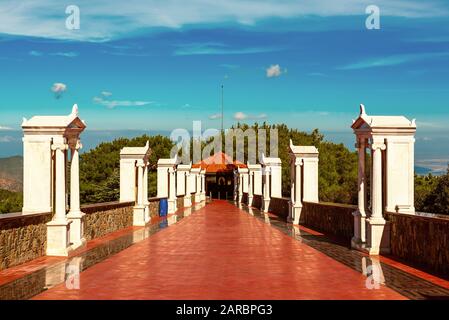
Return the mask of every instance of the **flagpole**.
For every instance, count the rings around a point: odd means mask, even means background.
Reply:
[[[224,132],[223,129],[224,131],[223,119],[224,121],[224,85],[223,84],[221,85],[222,93],[221,91],[222,95],[221,108],[222,106],[221,111],[221,131]]]

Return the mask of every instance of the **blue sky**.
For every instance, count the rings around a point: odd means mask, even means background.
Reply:
[[[79,0],[68,3],[56,0],[26,1],[5,0],[0,3],[0,137],[10,129],[19,129],[22,117],[30,117],[37,114],[68,114],[74,102],[79,105],[81,117],[86,120],[89,130],[170,130],[176,128],[191,128],[193,120],[203,120],[203,127],[220,127],[220,84],[225,86],[225,127],[239,121],[267,121],[273,123],[283,122],[299,129],[310,130],[316,127],[324,131],[350,132],[351,119],[357,117],[359,103],[365,103],[368,114],[402,114],[416,119],[421,132],[449,132],[449,1],[362,0],[322,1],[239,1],[235,0],[155,1],[132,0],[124,1],[91,1]],[[380,8],[380,30],[369,30],[365,28],[366,7],[373,4]],[[65,11],[68,4],[76,4],[80,10],[80,30],[68,30],[65,26],[67,15]],[[56,95],[52,90],[56,84],[60,94]]]

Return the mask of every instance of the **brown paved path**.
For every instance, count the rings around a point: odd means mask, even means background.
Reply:
[[[306,245],[265,224],[229,203],[222,201],[215,201],[176,224],[163,230],[84,271],[81,275],[79,290],[68,290],[63,283],[35,297],[35,299],[405,299],[401,295],[390,289],[383,286],[377,290],[370,290],[365,287],[366,277]]]

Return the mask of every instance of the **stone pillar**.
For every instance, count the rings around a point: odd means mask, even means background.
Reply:
[[[172,166],[168,169],[169,179],[169,186],[168,205],[168,213],[171,214],[175,212],[177,208],[176,205],[177,200],[176,195],[175,170]]]
[[[54,161],[55,163],[55,182],[54,186],[55,194],[55,204],[53,220],[47,224],[47,249],[46,254],[50,256],[68,256],[69,252],[72,250],[70,240],[70,227],[71,221],[67,220],[66,215],[66,171],[66,158],[65,154],[68,147],[63,138],[58,139],[54,139],[52,149],[55,153]]]
[[[269,207],[271,198],[270,189],[271,191],[270,180],[270,175],[271,171],[269,167],[265,167],[264,170],[265,182],[263,186],[264,199],[263,200],[263,212],[267,213],[269,211]]]
[[[365,212],[366,204],[366,181],[365,183],[366,175],[365,169],[366,153],[366,146],[365,137],[360,137],[356,146],[358,150],[358,211],[353,212],[354,220],[354,236],[352,240],[353,247],[366,242],[366,238],[366,210]]]
[[[206,175],[206,171],[205,169],[201,171],[201,201],[205,201],[206,199],[206,190],[205,185],[206,187],[205,181]]]
[[[70,170],[71,174],[70,181],[70,210],[67,216],[68,220],[72,222],[70,229],[70,239],[75,248],[83,245],[87,242],[84,237],[84,223],[83,218],[85,214],[81,212],[80,205],[79,171],[79,150],[82,146],[79,140],[73,141],[70,146],[71,154],[71,166]]]
[[[145,221],[147,224],[150,220],[150,213],[148,195],[148,182],[149,184],[148,177],[149,164],[147,161],[144,165],[143,184],[143,204],[145,208]]]
[[[238,188],[238,202],[240,203],[242,202],[243,194],[243,174],[241,173],[239,173],[238,178],[239,183]]]
[[[382,198],[382,178],[383,174],[382,167],[382,150],[385,150],[386,146],[383,142],[373,141],[372,147],[373,153],[373,163],[372,190],[372,208],[371,215],[368,220],[367,218],[369,230],[368,232],[369,236],[367,240],[368,249],[370,254],[376,255],[380,253],[383,233],[386,222],[383,217]]]
[[[169,181],[168,174],[168,168],[165,166],[159,166],[158,164],[157,173],[157,197],[160,198],[168,198],[168,192],[169,194],[168,185],[168,179]]]
[[[145,216],[144,193],[144,171],[145,163],[140,159],[137,163],[137,195],[136,204],[133,210],[133,226],[145,226]]]
[[[253,202],[253,194],[254,182],[253,184],[254,176],[254,172],[252,171],[250,171],[248,175],[248,180],[249,178],[248,185],[248,206],[252,206]]]
[[[303,205],[302,204],[302,198],[301,200],[302,194],[301,195],[302,189],[302,185],[301,168],[302,162],[299,158],[295,163],[295,175],[294,177],[296,182],[294,183],[295,187],[294,194],[295,192],[293,207],[292,206],[293,218],[293,222],[294,224],[298,224],[303,222],[303,219],[301,217],[301,213]]]
[[[190,176],[190,172],[188,171],[186,172],[185,173],[185,190],[184,203],[184,207],[188,207],[192,206],[191,197],[191,189]]]
[[[198,169],[196,173],[195,171],[195,177],[194,175],[195,181],[195,189],[196,187],[195,197],[194,199],[196,203],[200,203],[201,201],[201,182],[200,173],[200,169]]]

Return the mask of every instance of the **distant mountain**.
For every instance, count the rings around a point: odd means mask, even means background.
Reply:
[[[20,156],[13,156],[15,157],[4,158],[0,158],[0,189],[12,191],[22,191],[23,173],[23,158]]]

